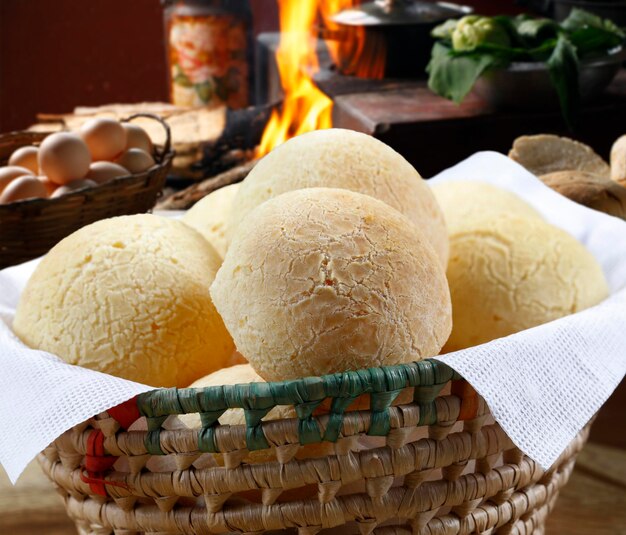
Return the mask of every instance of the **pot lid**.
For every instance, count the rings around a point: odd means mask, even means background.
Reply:
[[[431,2],[407,0],[375,0],[351,9],[344,10],[332,16],[331,19],[338,24],[352,26],[369,26],[408,25],[436,23],[451,18],[461,17],[473,12],[473,8],[452,3],[444,2]]]

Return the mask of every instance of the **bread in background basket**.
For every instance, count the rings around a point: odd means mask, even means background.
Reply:
[[[23,192],[24,186],[20,186],[18,192],[11,192],[23,178],[19,176],[3,186],[5,198],[10,204],[0,204],[0,268],[16,264],[44,254],[59,240],[86,224],[111,216],[145,212],[153,206],[163,187],[173,155],[170,149],[169,128],[159,117],[149,115],[153,119],[161,122],[166,131],[166,144],[162,147],[154,147],[151,155],[140,155],[148,158],[148,166],[135,166],[121,175],[122,165],[100,161],[90,164],[92,157],[84,142],[77,134],[57,133],[48,136],[32,132],[18,132],[0,136],[0,163],[7,162],[13,155],[13,162],[34,166],[31,149],[24,151],[24,147],[33,147],[38,150],[37,173],[46,172],[52,176],[39,180],[46,187]],[[106,137],[111,126],[106,120],[98,119],[96,124],[86,125],[84,136],[101,140]],[[122,132],[122,139],[132,139],[131,144],[138,144],[137,135],[127,136],[125,127],[111,120]],[[121,145],[114,127],[113,143],[115,152]],[[129,122],[136,117],[147,117],[145,113],[127,118]],[[36,148],[41,144],[47,149],[44,154]],[[56,198],[23,198],[34,195],[41,197],[53,196]],[[27,182],[39,186],[31,177]],[[30,175],[34,177],[35,171],[28,169]],[[131,152],[136,151],[136,147],[128,147]],[[103,154],[95,154],[94,160]],[[10,195],[6,198],[8,187]]]

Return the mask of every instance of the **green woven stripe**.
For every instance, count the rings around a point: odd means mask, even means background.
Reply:
[[[146,448],[147,452],[153,455],[165,455],[160,446],[160,440],[161,428],[156,430],[152,430],[147,432],[144,440],[144,444]]]
[[[426,404],[420,405],[420,416],[418,426],[433,425],[437,423],[437,417],[436,404],[433,400],[433,402]]]
[[[311,418],[307,418],[299,421],[298,431],[300,444],[305,444],[318,443],[322,441],[321,432],[317,423],[315,419]]]
[[[215,439],[215,425],[210,427],[204,427],[199,431],[198,440],[198,445],[199,451],[204,452],[214,453],[218,452],[218,450]]]
[[[229,408],[244,408],[246,423],[246,444],[251,451],[270,447],[261,425],[262,418],[276,405],[293,405],[299,420],[298,430],[301,444],[317,443],[323,440],[335,442],[340,435],[345,411],[356,398],[364,394],[371,394],[371,420],[368,434],[374,436],[384,436],[388,434],[391,426],[389,408],[404,387],[416,387],[414,399],[421,407],[420,425],[429,425],[437,422],[434,400],[448,381],[460,378],[451,368],[436,360],[429,359],[420,362],[340,373],[280,382],[217,386],[197,389],[160,389],[139,395],[137,401],[140,413],[147,417],[149,432],[146,437],[146,448],[152,454],[163,455],[159,442],[161,425],[168,416],[174,414],[200,413],[202,426],[198,436],[198,450],[205,452],[217,452],[215,432],[219,417]],[[331,410],[324,436],[312,414],[325,398],[332,398]]]
[[[250,451],[259,450],[269,448],[269,444],[266,438],[260,425],[256,425],[258,426],[250,427],[248,426],[246,430],[246,445]]]
[[[231,408],[258,409],[272,408],[277,405],[296,405],[331,398],[351,399],[367,393],[393,391],[409,386],[431,386],[445,383],[460,376],[444,364],[435,360],[429,359],[423,361],[407,364],[340,373],[319,377],[311,377],[281,382],[218,386],[196,389],[159,389],[138,395],[138,406],[141,414],[150,417],[175,414],[222,411]]]

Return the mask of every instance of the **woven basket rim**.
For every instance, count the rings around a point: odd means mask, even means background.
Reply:
[[[159,388],[137,395],[137,405],[141,414],[149,418],[159,418],[175,415],[197,413],[222,412],[227,409],[241,408],[247,411],[261,411],[263,415],[274,407],[280,405],[311,405],[311,411],[322,401],[327,398],[341,400],[346,404],[364,394],[382,395],[398,393],[404,388],[415,387],[435,389],[441,388],[450,381],[463,379],[460,375],[446,364],[433,358],[410,363],[370,368],[282,381],[234,384],[193,388]]]

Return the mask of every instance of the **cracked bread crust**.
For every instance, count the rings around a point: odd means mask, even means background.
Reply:
[[[260,205],[240,224],[211,289],[211,295],[239,350],[264,380],[281,380],[420,360],[437,354],[447,338],[451,328],[450,298],[444,271],[435,252],[407,218],[381,201],[343,189],[311,188],[285,193]]]
[[[145,214],[110,218],[84,227],[58,243],[39,264],[23,292],[13,325],[14,330],[21,340],[31,347],[53,353],[67,362],[154,386],[185,386],[194,380],[225,365],[233,350],[233,342],[211,301],[209,288],[220,264],[219,256],[200,234],[180,222]]]
[[[228,247],[227,228],[231,209],[233,205],[233,201],[241,184],[237,183],[220,188],[214,191],[200,200],[190,209],[185,214],[182,219],[183,222],[196,230],[210,243],[223,259]]]
[[[542,220],[542,216],[529,204],[513,193],[484,182],[474,181],[449,181],[432,186],[432,190],[444,215],[449,235],[453,234],[458,229],[462,229],[467,226],[469,220],[485,218],[486,214],[490,217],[496,218],[501,214],[510,214]]]
[[[235,198],[229,225],[230,236],[234,235],[235,229],[252,210],[266,200],[292,190],[317,187],[342,188],[368,195],[384,202],[399,211],[415,224],[435,250],[445,267],[448,256],[447,232],[442,213],[428,185],[408,161],[390,147],[369,135],[345,129],[327,129],[307,133],[288,140],[263,158],[252,170],[243,182]]]
[[[477,345],[539,325],[582,310],[597,304],[608,296],[608,287],[601,268],[593,256],[573,237],[564,231],[539,219],[500,214],[494,218],[468,221],[463,229],[455,229],[450,236],[451,254],[447,272],[453,306],[453,329],[443,351],[449,352]]]

